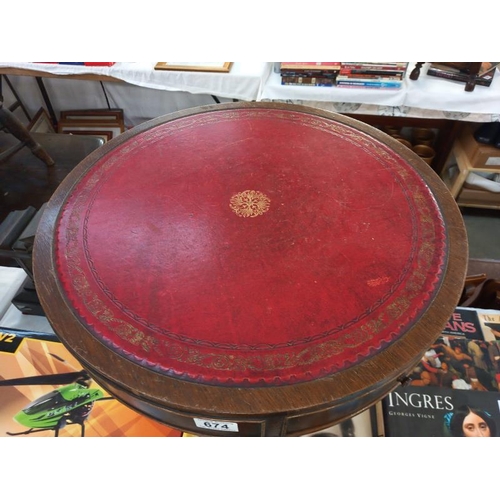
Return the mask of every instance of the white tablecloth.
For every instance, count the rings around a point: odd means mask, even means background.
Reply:
[[[215,104],[214,95],[221,103],[235,99],[246,101],[258,100],[268,76],[272,71],[272,63],[259,62],[255,63],[234,62],[229,73],[217,73],[162,70],[154,70],[155,62],[120,62],[110,67],[95,66],[91,67],[57,64],[24,63],[0,62],[0,67],[8,67],[46,72],[57,75],[93,74],[111,76],[122,80],[105,82],[59,78],[43,78],[44,84],[57,119],[61,110],[82,109],[103,109],[110,107],[123,109],[127,128],[133,127],[151,119],[180,110],[199,106]],[[9,78],[32,117],[42,107],[47,108],[34,78],[10,75]],[[4,84],[3,89],[7,106],[13,98],[9,93],[9,87]]]
[[[262,91],[263,86],[272,70],[272,63],[260,62],[233,62],[229,73],[187,71],[155,70],[156,62],[118,62],[111,66],[86,66],[62,64],[47,64],[28,62],[0,62],[0,67],[10,67],[51,73],[57,75],[75,75],[90,74],[111,76],[131,84],[152,89],[174,91],[184,91],[193,94],[207,94],[225,98],[249,101],[258,99]]]
[[[104,82],[45,78],[44,82],[56,113],[62,110],[114,107],[125,109],[126,127],[131,127],[153,118],[179,110],[214,103],[213,95],[223,102],[234,99],[245,101],[274,101],[308,105],[341,113],[458,120],[474,122],[500,121],[500,74],[498,70],[491,87],[476,86],[474,92],[465,92],[463,84],[425,75],[428,63],[423,66],[420,78],[416,81],[409,80],[409,75],[415,63],[410,63],[404,84],[401,90],[316,87],[281,85],[280,74],[273,71],[273,62],[248,63],[244,62],[234,62],[229,73],[214,73],[154,70],[155,62],[120,62],[110,67],[90,67],[54,64],[0,62],[0,67],[10,67],[43,71],[59,75],[72,75],[89,73],[113,76],[121,82]],[[33,116],[44,103],[33,78],[11,76],[10,79]],[[4,85],[4,94],[9,90]]]
[[[440,118],[478,122],[500,121],[500,73],[497,69],[495,78],[489,88],[476,85],[474,92],[464,92],[465,84],[446,80],[426,75],[428,62],[421,68],[420,77],[415,82],[408,77],[416,64],[410,62],[403,87],[399,90],[322,87],[281,85],[280,74],[272,72],[261,94],[261,100],[285,102],[307,105],[344,113],[431,118]]]

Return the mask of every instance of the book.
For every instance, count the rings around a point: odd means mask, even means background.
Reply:
[[[481,324],[477,310],[472,308],[461,307],[457,307],[445,326],[441,335],[445,335],[461,337],[479,340],[483,340],[483,333]]]
[[[13,436],[29,437],[33,436],[42,437],[126,437],[130,436],[159,437],[181,437],[181,431],[176,430],[133,411],[111,396],[91,379],[79,363],[59,341],[53,333],[31,331],[0,327],[0,437]]]
[[[280,71],[289,70],[320,70],[324,71],[327,70],[331,71],[335,70],[339,70],[341,66],[341,62],[280,62]]]
[[[388,395],[383,401],[385,429],[385,437],[472,437],[481,432],[486,437],[496,437],[500,428],[499,394],[492,392],[466,391],[438,388],[432,387],[413,387],[409,389],[399,388]],[[467,431],[463,429],[465,419],[470,413],[473,419],[479,417],[482,421],[483,430],[476,430],[472,428]]]
[[[431,63],[427,71],[427,75],[440,78],[463,83],[467,83],[469,80],[469,73],[465,70],[459,67],[449,66],[444,63]],[[489,87],[491,84],[495,75],[497,63],[487,62],[489,63],[483,63],[479,72],[479,76],[475,77],[475,84]]]
[[[385,76],[364,74],[354,75],[347,75],[339,74],[336,81],[345,81],[350,82],[348,81],[371,82],[394,82],[402,81],[402,78],[394,76]]]
[[[336,84],[338,88],[339,87],[350,88],[367,88],[388,89],[397,90],[402,88],[402,82],[376,82],[378,81],[369,82],[353,81],[337,80]]]
[[[482,330],[485,340],[490,341],[500,341],[500,311],[496,310],[479,310],[478,315]]]
[[[297,76],[295,77],[282,77],[282,82],[281,80],[282,85],[297,85],[320,86],[326,86],[330,87],[335,85],[335,78],[311,77],[301,77]]]
[[[486,335],[482,328],[483,324],[500,325],[500,311],[487,316],[480,310],[457,308],[437,341],[426,351],[421,360],[409,376],[409,383],[393,391],[382,400],[382,410],[384,426],[384,433],[387,437],[496,436],[500,434],[500,342],[495,335]]]
[[[340,69],[341,71],[350,70],[361,70],[365,71],[368,70],[391,71],[406,71],[408,66],[408,62],[397,62],[393,63],[387,62],[375,62],[371,63],[367,62],[341,62]]]
[[[492,372],[494,372],[496,381],[500,392],[500,311],[496,310],[478,310],[478,315],[485,342],[486,342],[488,351],[489,359],[492,366]]]
[[[361,69],[357,70],[341,69],[338,74],[343,77],[364,78],[369,78],[367,77],[376,78],[381,78],[379,77],[388,78],[392,78],[403,79],[405,72],[403,71],[393,71],[371,70],[363,70]]]
[[[328,78],[334,79],[338,76],[338,72],[324,71],[287,71],[279,73],[281,77],[304,77],[309,78],[313,77]]]

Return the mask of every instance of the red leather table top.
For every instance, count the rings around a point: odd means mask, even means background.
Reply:
[[[441,284],[447,252],[447,233],[435,198],[418,173],[389,147],[361,131],[323,117],[282,109],[225,109],[181,117],[135,135],[98,160],[79,181],[66,200],[56,225],[55,256],[61,286],[76,315],[91,333],[116,352],[135,363],[183,380],[226,386],[276,386],[317,379],[360,363],[399,339],[425,313]]]

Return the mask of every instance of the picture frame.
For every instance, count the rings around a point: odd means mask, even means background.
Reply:
[[[88,110],[64,110],[60,112],[60,120],[86,120],[95,121],[102,120],[122,122],[124,121],[123,109],[109,109],[104,110],[98,109],[90,109]]]
[[[125,132],[124,118],[122,109],[88,109],[86,110],[65,110],[60,112],[60,122],[65,126],[70,124],[81,123],[83,124],[88,123],[96,124],[97,123],[105,123],[107,131],[110,124],[114,124],[120,128],[120,133]],[[61,127],[58,124],[58,129]],[[92,130],[95,128],[93,125]]]
[[[27,128],[30,132],[37,133],[57,133],[53,125],[50,117],[47,111],[42,107],[41,107],[27,126]]]
[[[63,133],[80,134],[83,132],[92,132],[88,135],[94,135],[109,136],[108,132],[111,134],[111,138],[114,138],[121,134],[124,130],[123,123],[117,122],[97,121],[70,119],[66,120],[60,120],[58,124],[58,133]]]
[[[83,135],[97,137],[101,138],[105,143],[113,138],[113,131],[111,130],[65,130],[61,133],[73,135]]]
[[[157,62],[154,68],[156,70],[163,70],[186,71],[209,72],[229,73],[233,62]]]

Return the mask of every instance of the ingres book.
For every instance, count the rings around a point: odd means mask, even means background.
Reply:
[[[482,324],[500,325],[500,311],[498,311],[498,324],[494,314],[484,317],[479,310],[457,307],[440,337],[425,353],[410,375],[408,384],[393,391],[382,400],[382,408],[385,436],[390,437],[403,437],[470,436],[487,437],[500,435],[500,341],[492,334],[486,337],[482,328]]]
[[[410,386],[406,388],[401,387],[387,396],[383,402],[383,414],[386,437],[495,437],[499,435],[500,427],[500,413],[499,408],[500,398],[498,392],[483,392],[471,390],[456,390],[431,386]]]

